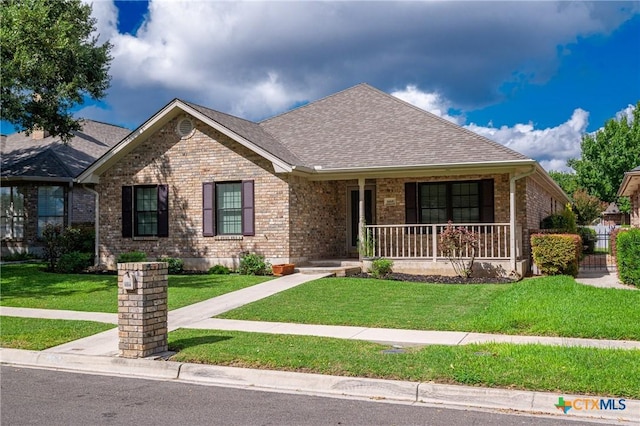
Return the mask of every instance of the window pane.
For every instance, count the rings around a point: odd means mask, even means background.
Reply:
[[[422,223],[445,223],[447,220],[447,183],[426,183],[420,185],[420,204],[421,208],[420,217]]]
[[[65,203],[64,194],[64,188],[60,186],[42,186],[38,188],[38,236],[42,236],[42,232],[46,224],[64,225],[64,207]]]
[[[153,236],[157,235],[158,218],[157,209],[157,187],[135,187],[135,210],[136,236]]]
[[[219,234],[242,234],[242,218],[241,183],[222,183],[216,184],[217,228]]]
[[[452,211],[452,221],[459,223],[472,223],[479,222],[480,218],[480,200],[479,193],[480,187],[479,182],[465,182],[461,183],[451,183],[452,193],[451,201]]]

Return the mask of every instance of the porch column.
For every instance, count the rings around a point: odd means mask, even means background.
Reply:
[[[510,248],[510,262],[511,270],[514,271],[516,270],[516,207],[516,176],[511,172],[509,181],[510,183]]]
[[[358,216],[359,217],[358,226],[358,244],[359,260],[362,261],[363,259],[363,255],[360,249],[364,237],[365,213],[365,178],[358,178],[359,191]]]

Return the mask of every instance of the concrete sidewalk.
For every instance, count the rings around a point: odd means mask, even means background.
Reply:
[[[601,288],[610,288],[630,290],[639,290],[639,288],[634,286],[622,284],[619,280],[616,271],[600,270],[595,271],[588,270],[584,271],[580,271],[576,278],[576,282],[583,284]]]

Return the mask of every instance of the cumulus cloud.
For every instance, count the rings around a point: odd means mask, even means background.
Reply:
[[[452,103],[445,99],[438,93],[429,93],[420,91],[415,85],[409,85],[404,89],[395,91],[390,94],[407,102],[456,124],[462,124],[464,121],[464,117],[460,115],[453,116],[449,115],[449,111],[452,107]]]
[[[411,81],[422,89],[447,99],[459,109],[477,108],[499,100],[505,81],[541,83],[553,75],[558,65],[558,48],[576,41],[578,37],[611,32],[632,15],[635,2],[626,6],[573,2],[365,2],[249,2],[161,1],[151,0],[145,20],[134,35],[118,33],[118,10],[111,1],[93,1],[94,15],[98,21],[98,33],[113,43],[112,84],[107,100],[119,120],[125,119],[138,124],[174,97],[181,97],[226,112],[241,112],[246,119],[259,119],[297,104],[311,101],[361,82],[367,82],[388,92]]]

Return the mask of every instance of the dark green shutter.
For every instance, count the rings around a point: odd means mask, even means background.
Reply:
[[[122,238],[131,238],[133,235],[133,186],[122,186],[122,204],[121,208],[122,218]]]

